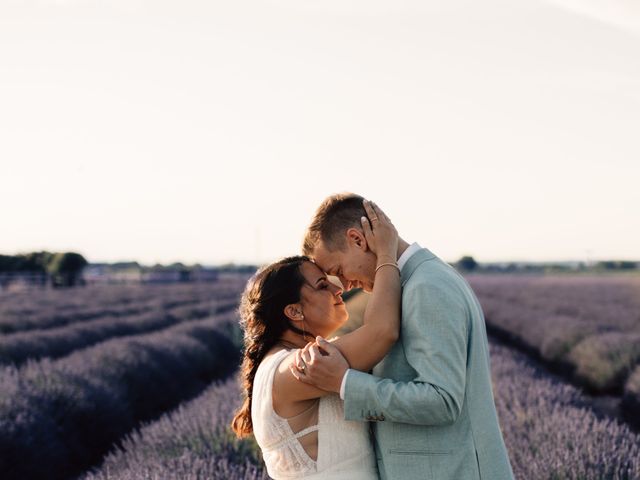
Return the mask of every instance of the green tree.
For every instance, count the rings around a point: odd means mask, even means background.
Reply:
[[[614,260],[607,261],[601,261],[596,264],[596,269],[603,270],[630,270],[638,268],[640,264],[639,262]]]
[[[73,252],[67,252],[63,253],[56,253],[51,259],[47,266],[47,272],[50,274],[53,287],[69,287],[77,285],[81,280],[82,271],[88,263],[86,259],[80,254]]]
[[[0,255],[0,271],[5,272],[19,272],[42,273],[46,273],[47,266],[53,256],[50,252],[42,251],[24,254],[20,254],[12,256]]]
[[[29,266],[29,271],[36,271],[46,273],[48,264],[50,263],[54,255],[52,253],[45,251],[37,252],[30,253],[25,255],[26,262]]]
[[[472,256],[462,256],[456,264],[458,269],[469,272],[478,268],[478,264]]]

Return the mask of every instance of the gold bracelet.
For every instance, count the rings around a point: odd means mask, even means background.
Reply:
[[[383,263],[377,266],[375,270],[375,272],[376,274],[378,270],[384,266],[391,266],[395,267],[398,271],[399,274],[400,272],[400,270],[397,264],[398,263],[391,262],[387,262],[389,263]]]

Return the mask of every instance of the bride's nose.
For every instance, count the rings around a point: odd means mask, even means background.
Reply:
[[[334,295],[339,296],[337,295],[342,295],[343,291],[343,290],[340,286],[333,284],[331,284],[334,291]]]

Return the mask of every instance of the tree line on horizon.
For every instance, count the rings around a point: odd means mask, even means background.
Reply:
[[[206,270],[218,273],[253,273],[257,267],[252,265],[245,265],[227,264],[214,267],[206,267],[200,264],[188,265],[178,262],[167,265],[158,264],[146,266],[134,261],[107,263],[91,263],[81,254],[74,252],[56,252],[40,251],[10,255],[0,255],[0,289],[19,277],[33,285],[60,287],[69,287],[86,285],[83,273],[86,267],[96,268],[109,274],[134,271],[148,273],[179,272],[181,281],[188,281],[192,273]]]
[[[89,263],[83,255],[75,252],[56,252],[41,251],[12,255],[0,255],[0,274],[24,274],[40,276],[40,281],[43,285],[49,283],[54,287],[69,287],[83,284],[82,272]],[[604,272],[640,270],[640,262],[617,260],[598,261],[588,266],[585,262],[555,262],[541,263],[525,262],[479,263],[473,256],[465,255],[451,265],[463,273],[547,273],[576,271],[581,272]],[[179,262],[168,265],[157,264],[149,267],[144,266],[134,261],[129,262],[97,263],[91,265],[107,267],[111,270],[171,271],[176,270],[184,271],[197,270],[203,268],[199,263],[190,267]],[[218,271],[250,272],[256,270],[257,266],[228,264],[216,267]]]
[[[82,271],[88,262],[81,254],[74,252],[55,252],[42,251],[23,254],[13,255],[0,255],[0,273],[40,275],[44,283],[48,282],[54,287],[69,287],[77,285],[82,282]]]
[[[618,260],[612,260],[600,261],[590,264],[583,262],[492,262],[482,263],[478,262],[471,256],[465,255],[451,265],[463,273],[550,273],[573,272],[602,272],[631,271],[640,269],[640,262],[636,261]]]

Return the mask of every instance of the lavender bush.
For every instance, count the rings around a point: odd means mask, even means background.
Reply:
[[[112,473],[108,468],[93,478],[127,480],[263,480],[269,478],[260,467],[248,462],[237,463],[226,458],[215,456],[209,459],[204,459],[187,451],[182,456],[164,460],[158,463],[153,463],[139,470],[127,470],[116,473]]]
[[[624,424],[609,418],[599,418],[590,407],[589,401],[575,388],[548,374],[527,357],[504,346],[494,344],[490,347],[495,400],[501,426],[516,478],[521,479],[577,479],[590,480],[602,479],[623,480],[640,479],[640,435],[634,433]]]
[[[626,419],[633,425],[640,430],[640,415],[637,414],[640,412],[640,366],[637,366],[627,382],[621,407]]]
[[[635,366],[640,360],[640,331],[638,332],[611,332],[589,337],[583,340],[572,349],[569,356],[570,361],[575,367],[575,376],[583,382],[598,391],[607,391],[614,390],[623,385]]]
[[[22,368],[6,367],[0,370],[0,476],[3,480],[18,479],[61,479],[73,476],[97,461],[110,445],[135,426],[136,422],[154,417],[197,393],[213,379],[224,377],[237,367],[238,349],[228,337],[228,332],[236,327],[237,319],[234,311],[213,318],[188,322],[155,333],[114,339],[74,353],[58,360],[29,361]]]
[[[122,442],[120,447],[111,452],[106,458],[100,469],[86,475],[82,480],[169,479],[227,479],[232,480],[268,478],[263,468],[256,444],[250,440],[238,440],[230,430],[229,424],[240,398],[236,380],[232,380],[225,383],[213,385],[197,398],[130,435]]]

